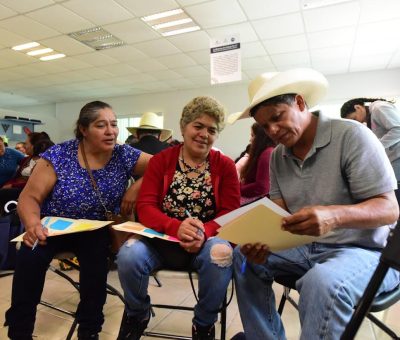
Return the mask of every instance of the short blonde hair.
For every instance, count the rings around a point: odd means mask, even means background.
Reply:
[[[225,117],[226,111],[224,106],[215,99],[211,97],[207,96],[200,96],[194,98],[188,103],[187,103],[183,109],[180,121],[181,128],[183,128],[188,124],[192,122],[204,114],[205,114],[216,120],[218,132],[222,131],[225,125]]]

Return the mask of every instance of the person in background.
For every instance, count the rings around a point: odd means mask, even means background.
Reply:
[[[33,132],[28,135],[26,140],[24,144],[26,147],[26,151],[27,157],[23,158],[20,162],[19,167],[15,175],[3,185],[2,189],[13,188],[19,188],[22,190],[29,178],[35,165],[40,157],[40,154],[47,150],[50,147],[54,145],[46,132]]]
[[[239,308],[246,339],[285,339],[285,331],[280,316],[277,312],[272,284],[276,275],[297,275],[296,288],[299,293],[299,313],[301,325],[300,339],[339,339],[343,332],[377,265],[391,229],[399,216],[399,209],[394,192],[396,181],[392,168],[382,145],[371,131],[361,124],[348,120],[330,118],[319,111],[311,112],[309,108],[317,104],[326,91],[328,84],[326,78],[318,72],[310,69],[296,69],[278,73],[267,73],[258,77],[258,89],[248,108],[242,113],[241,118],[252,117],[263,127],[270,138],[278,144],[272,154],[270,170],[271,185],[270,199],[293,215],[282,218],[282,229],[298,235],[320,236],[315,242],[270,254],[267,244],[244,244],[234,250],[234,272]],[[400,282],[400,272],[390,268],[377,293],[392,291]],[[247,269],[243,272],[243,263],[247,263]]]
[[[139,127],[127,127],[128,131],[137,136],[138,141],[129,145],[135,148],[143,151],[152,155],[153,155],[165,149],[169,146],[165,141],[172,135],[172,130],[164,129],[158,115],[152,112],[146,112],[141,116]]]
[[[385,99],[375,98],[357,98],[347,101],[341,108],[341,117],[358,121],[362,123],[366,123],[368,127],[372,130],[382,143],[388,156],[394,170],[397,181],[400,181],[400,113],[399,111],[392,102]]]
[[[239,207],[239,184],[233,161],[219,152],[211,148],[224,126],[225,108],[212,97],[195,97],[184,107],[180,122],[183,144],[171,147],[155,155],[150,162],[143,179],[137,206],[139,221],[146,226],[180,239],[178,243],[155,239],[132,237],[122,246],[117,257],[118,271],[126,302],[126,307],[122,321],[118,339],[138,340],[146,329],[150,316],[150,298],[147,291],[149,282],[149,276],[155,271],[161,268],[180,270],[196,270],[199,275],[199,301],[195,307],[192,330],[192,338],[196,340],[216,339],[214,324],[217,319],[217,313],[223,302],[232,273],[232,249],[230,243],[215,236],[219,226],[212,220]]]
[[[4,183],[13,177],[18,167],[19,162],[26,156],[24,154],[16,150],[6,147],[4,142],[4,138],[0,136],[0,189],[4,184]]]
[[[271,154],[275,146],[275,144],[265,132],[263,128],[255,122],[251,127],[250,151],[246,161],[242,168],[240,170],[240,181],[241,201],[241,205],[251,202],[268,194],[270,185],[269,170]],[[236,164],[236,168],[238,168],[238,164]]]
[[[11,307],[6,313],[6,323],[9,327],[8,336],[12,339],[32,339],[37,305],[40,300],[48,265],[56,253],[62,251],[71,251],[75,253],[80,265],[80,300],[76,317],[78,324],[78,339],[97,339],[104,320],[102,309],[106,299],[106,285],[110,239],[108,228],[103,228],[93,231],[76,233],[47,238],[47,230],[42,226],[41,218],[45,216],[57,216],[76,219],[107,220],[108,211],[116,213],[121,207],[121,212],[128,215],[134,208],[139,183],[135,183],[125,194],[127,182],[132,174],[142,175],[151,156],[129,146],[116,144],[118,134],[117,119],[110,105],[99,100],[84,105],[80,112],[75,131],[76,139],[71,140],[55,145],[42,154],[34,169],[30,179],[19,197],[18,212],[26,231],[23,238],[23,243],[17,254],[16,268],[13,279]],[[89,172],[89,168],[92,173],[98,189],[94,189]]]
[[[17,142],[15,146],[15,149],[19,151],[24,154],[26,154],[25,143],[23,142]]]

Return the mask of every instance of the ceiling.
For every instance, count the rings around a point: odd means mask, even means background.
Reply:
[[[246,83],[261,72],[287,69],[294,67],[312,67],[327,75],[372,70],[380,70],[400,67],[400,0],[358,0],[307,10],[301,8],[302,0],[56,0],[0,0],[0,107],[6,108],[93,98],[99,98],[169,91],[210,86],[209,39],[240,33],[242,61],[242,82]],[[199,31],[164,38],[141,21],[140,17],[172,9],[182,7],[201,27]],[[125,42],[124,46],[101,51],[97,51],[71,38],[66,34],[95,26],[101,26]],[[9,48],[29,41],[36,41],[59,52],[66,54],[66,58],[44,62]]]

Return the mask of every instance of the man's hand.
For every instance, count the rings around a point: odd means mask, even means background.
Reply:
[[[261,264],[265,263],[270,253],[267,245],[259,243],[254,243],[256,244],[246,244],[242,245],[240,249],[242,254],[246,257],[248,261],[257,264]]]
[[[310,207],[305,207],[301,209],[292,215],[287,217],[283,218],[282,223],[282,228],[285,230],[295,234],[316,236],[320,236],[325,234],[334,229],[337,225],[337,219],[333,209],[328,206],[314,206]]]

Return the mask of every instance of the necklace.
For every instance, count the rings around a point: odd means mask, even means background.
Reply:
[[[184,159],[183,153],[183,149],[182,147],[181,156],[179,159],[185,167],[186,170],[183,172],[188,173],[193,172],[199,174],[200,174],[204,171],[200,170],[200,169],[203,165],[207,163],[207,159],[205,160],[201,163],[194,166],[191,166],[186,163]]]

